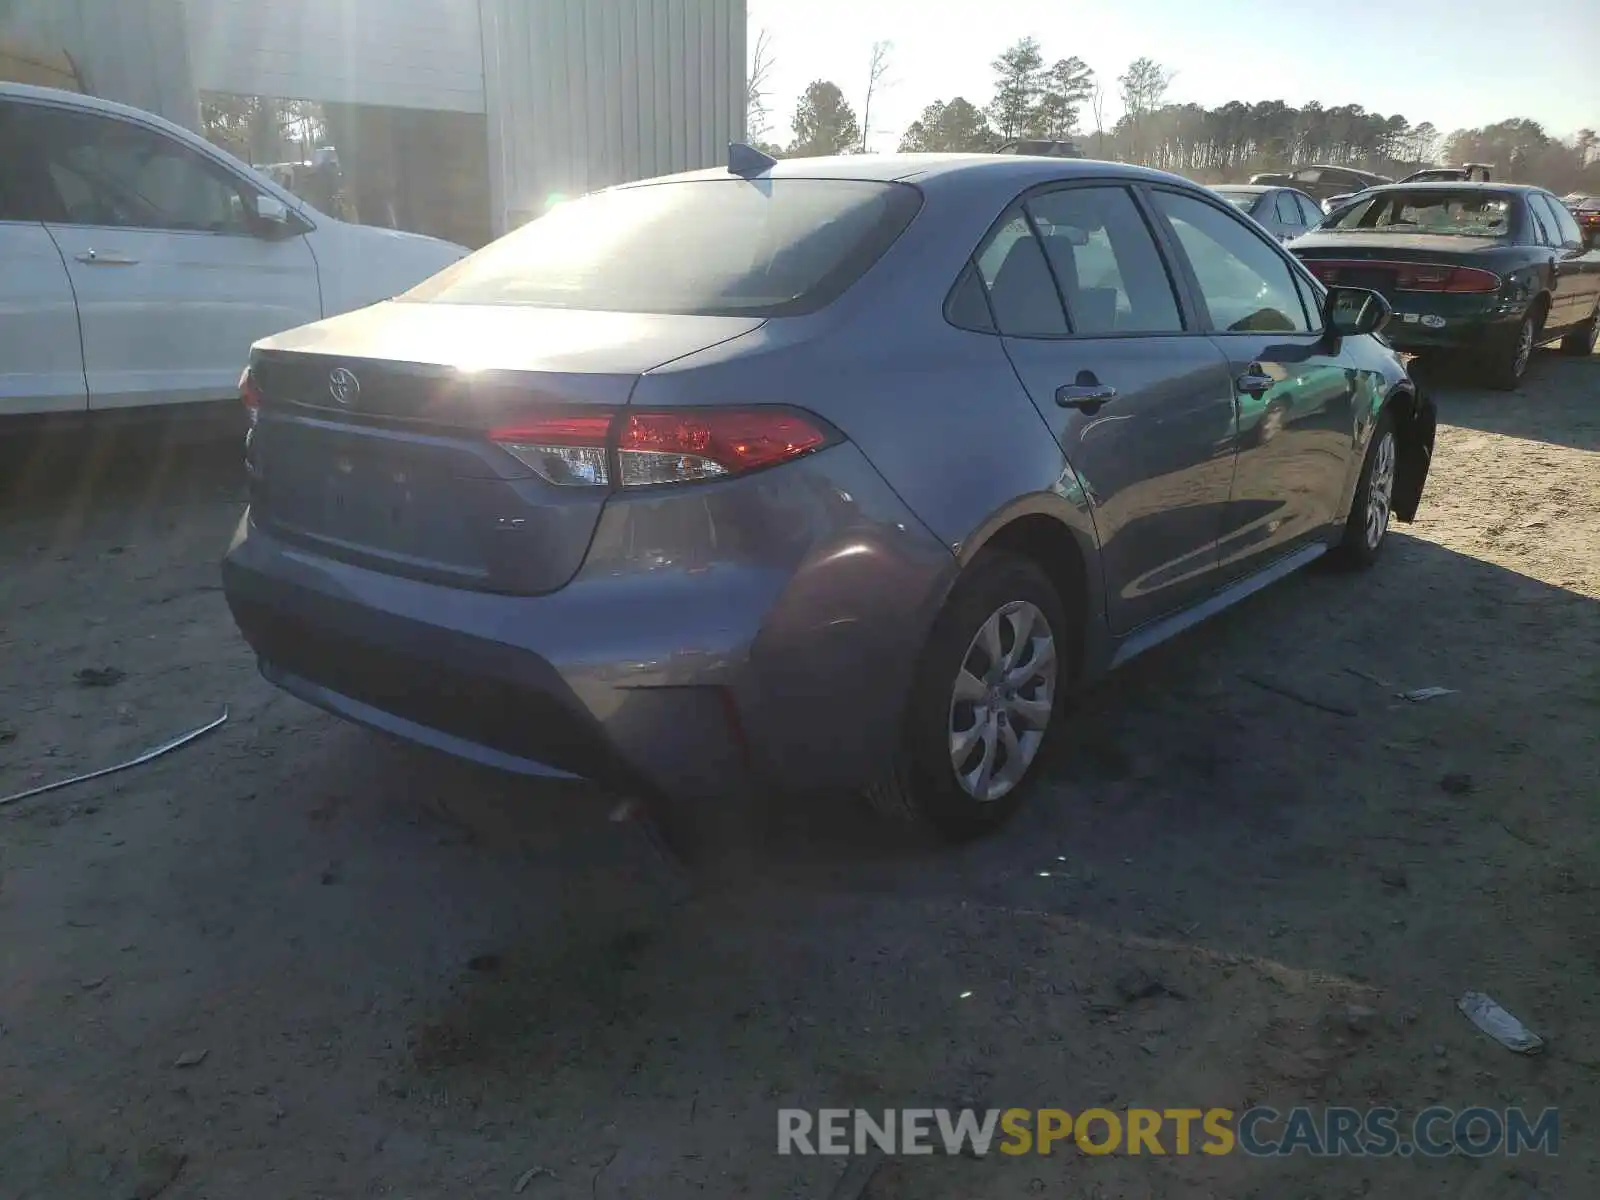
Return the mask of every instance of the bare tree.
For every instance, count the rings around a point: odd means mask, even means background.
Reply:
[[[770,32],[763,28],[758,34],[753,49],[747,75],[747,139],[753,142],[765,136],[770,128],[770,114],[766,101],[768,84],[774,64]]]
[[[1096,147],[1096,158],[1104,158],[1104,113],[1105,87],[1103,82],[1096,78],[1090,94],[1090,107],[1095,123]]]
[[[890,59],[893,43],[889,41],[878,41],[873,43],[869,60],[868,81],[862,115],[860,153],[866,153],[871,130],[870,121],[872,100],[877,92],[889,86],[884,80],[890,68]]]

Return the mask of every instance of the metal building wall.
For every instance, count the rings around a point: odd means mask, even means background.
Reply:
[[[466,113],[484,112],[483,70],[478,0],[187,0],[192,61],[200,90],[330,102]]]
[[[746,0],[481,0],[494,228],[500,233],[540,213],[552,196],[572,196],[621,182],[724,162],[727,143],[745,135]]]
[[[192,129],[198,126],[198,104],[189,57],[184,0],[13,0],[0,6],[0,37],[47,51],[69,54],[91,94],[146,109]]]

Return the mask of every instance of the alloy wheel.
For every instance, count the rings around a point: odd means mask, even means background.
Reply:
[[[1390,517],[1396,458],[1394,434],[1385,428],[1374,452],[1374,460],[1368,483],[1368,498],[1366,520],[1366,540],[1369,549],[1375,550],[1385,535]]]
[[[949,748],[951,764],[964,791],[980,804],[999,800],[1018,785],[1039,752],[1052,713],[1058,674],[1058,662],[1053,633],[1043,613],[1032,603],[1014,600],[993,612],[972,639],[955,681],[949,711]]]
[[[1519,379],[1527,370],[1534,347],[1534,318],[1530,315],[1524,319],[1519,329],[1518,338],[1513,364],[1513,375]]]

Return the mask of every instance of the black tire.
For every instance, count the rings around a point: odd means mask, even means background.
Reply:
[[[1392,414],[1386,408],[1380,415],[1371,435],[1342,539],[1333,552],[1336,562],[1348,568],[1364,569],[1376,562],[1387,540],[1395,474],[1400,460],[1398,438]],[[1369,528],[1369,520],[1372,516],[1374,477],[1383,458],[1385,443],[1388,447],[1388,479],[1383,519],[1374,539]]]
[[[1511,336],[1501,340],[1487,352],[1485,364],[1490,386],[1498,390],[1512,391],[1517,389],[1525,377],[1528,367],[1531,363],[1533,350],[1540,344],[1544,314],[1542,307],[1537,305],[1527,310]]]
[[[883,816],[920,827],[946,841],[965,841],[985,834],[1001,826],[1022,804],[1052,741],[1064,686],[1071,678],[1075,662],[1073,642],[1080,632],[1070,621],[1067,608],[1046,574],[1030,559],[1004,552],[985,552],[973,563],[953,591],[930,633],[915,675],[903,739],[889,775],[865,794],[870,805]],[[1055,664],[1048,717],[1037,730],[1013,723],[1011,735],[1040,733],[1020,778],[1001,796],[980,802],[963,785],[952,760],[951,723],[961,702],[955,699],[956,680],[977,648],[974,643],[981,629],[1010,606],[1030,604],[1046,628],[1054,648]],[[987,753],[1002,759],[992,747]]]
[[[1596,347],[1600,342],[1600,302],[1588,322],[1569,333],[1561,343],[1561,351],[1568,355],[1579,357],[1587,357],[1595,352]]]

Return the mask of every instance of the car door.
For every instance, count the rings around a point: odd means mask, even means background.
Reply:
[[[1570,243],[1562,218],[1571,223],[1571,217],[1555,198],[1542,193],[1530,192],[1525,196],[1533,214],[1536,240],[1550,254],[1551,306],[1545,322],[1545,332],[1552,334],[1574,327],[1587,319],[1592,311],[1590,300],[1591,278],[1585,270],[1585,253],[1580,236],[1576,243]]]
[[[298,227],[263,223],[255,216],[256,191],[230,168],[158,129],[117,115],[50,105],[20,105],[20,129],[53,195],[45,226],[61,251],[77,300],[90,409],[222,399],[231,395],[252,342],[322,316],[316,262]]]
[[[42,223],[36,176],[30,172],[10,134],[15,103],[0,100],[0,416],[77,411],[88,407],[76,305],[62,256]]]
[[[1220,569],[1225,580],[1253,572],[1325,533],[1340,516],[1351,461],[1358,375],[1338,344],[1325,336],[1314,290],[1288,254],[1230,211],[1191,192],[1159,187],[1151,192],[1215,345],[1225,354],[1238,405],[1239,450],[1220,547]]]
[[[1007,353],[1040,415],[1057,440],[1089,501],[1101,552],[1109,623],[1120,634],[1201,599],[1215,583],[1218,535],[1231,482],[1235,429],[1231,386],[1223,357],[1188,315],[1135,194],[1124,186],[1062,185],[1035,193],[1008,211],[975,256]]]
[[[1557,202],[1552,205],[1563,241],[1563,268],[1579,286],[1573,318],[1575,324],[1581,324],[1592,317],[1600,306],[1600,248],[1588,244],[1581,228],[1569,209]]]

